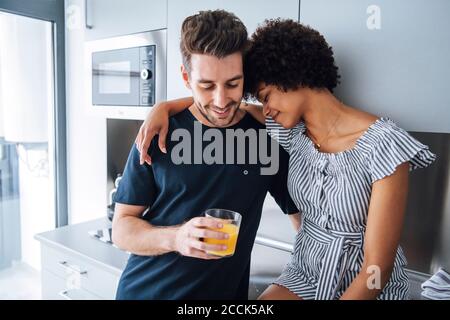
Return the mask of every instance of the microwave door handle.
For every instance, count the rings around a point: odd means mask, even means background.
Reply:
[[[129,72],[118,70],[105,70],[94,68],[92,70],[92,74],[96,76],[107,76],[126,77],[135,77],[140,78],[142,73],[134,71]]]
[[[90,2],[89,0],[85,0],[85,27],[88,29],[92,29],[93,27],[92,23],[91,22],[91,18],[89,14]]]

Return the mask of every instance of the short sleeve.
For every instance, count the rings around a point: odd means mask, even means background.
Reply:
[[[274,176],[271,183],[269,191],[272,196],[275,200],[282,211],[286,214],[294,214],[299,212],[295,204],[290,196],[287,185],[288,172],[289,164],[289,156],[285,150],[278,146],[279,150],[279,167],[277,172]]]
[[[418,168],[424,168],[430,165],[436,159],[436,155],[431,152],[428,147],[417,140],[403,129],[396,126],[391,120],[387,120],[386,126],[382,128],[381,133],[375,141],[368,160],[372,183],[383,178],[393,174],[398,166],[405,162],[409,162],[411,171]]]
[[[145,163],[141,166],[139,152],[134,144],[129,154],[123,175],[114,198],[114,202],[132,205],[151,206],[156,196],[156,190],[153,172],[151,166]]]
[[[301,125],[299,124],[293,128],[289,129],[284,128],[279,124],[274,121],[271,117],[267,117],[265,122],[267,131],[270,137],[277,141],[289,154],[290,152],[290,148],[293,137],[297,134],[301,132]]]

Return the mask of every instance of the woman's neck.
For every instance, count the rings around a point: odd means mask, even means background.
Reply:
[[[329,130],[335,129],[338,125],[339,120],[345,112],[346,107],[331,93],[327,90],[315,92],[309,96],[305,110],[302,118],[309,132],[316,140],[320,140],[329,134],[332,135]]]

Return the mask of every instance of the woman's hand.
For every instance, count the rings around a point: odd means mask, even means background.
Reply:
[[[135,141],[136,146],[140,153],[140,163],[142,164],[146,163],[151,165],[151,156],[147,153],[151,143],[155,135],[159,135],[158,142],[158,146],[163,153],[167,153],[166,148],[166,142],[169,125],[169,117],[174,115],[188,108],[194,103],[192,96],[159,103],[155,105],[147,116],[139,131]]]
[[[243,110],[248,112],[254,118],[262,124],[265,124],[265,115],[263,114],[263,110],[262,106],[251,104],[245,102],[241,102],[240,107]]]
[[[155,135],[159,135],[158,141],[158,145],[160,149],[163,153],[167,153],[165,143],[167,135],[169,124],[169,110],[164,106],[165,102],[163,102],[154,106],[144,122],[140,128],[137,136],[135,142],[136,146],[140,153],[140,162],[141,166],[145,162],[151,166],[151,156],[147,153],[151,143]]]

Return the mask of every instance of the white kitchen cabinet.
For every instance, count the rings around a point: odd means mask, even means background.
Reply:
[[[62,278],[57,276],[50,272],[45,269],[41,270],[41,280],[43,284],[42,291],[42,298],[46,300],[101,300],[102,298],[93,294],[88,291],[83,289],[80,287],[67,287],[67,278]]]
[[[53,248],[49,246],[43,245],[41,249],[42,270],[51,274],[54,276],[54,280],[58,279],[64,285],[58,293],[59,296],[65,291],[70,297],[70,292],[77,297],[83,299],[81,293],[85,293],[85,296],[89,299],[96,297],[100,299],[114,299],[119,279],[119,274],[114,274],[96,265],[89,260],[67,250]],[[54,285],[52,277],[43,277],[43,288]],[[50,295],[55,293],[54,290],[50,290]],[[48,299],[48,296],[44,296],[43,299]],[[45,280],[50,280],[49,284]]]
[[[168,40],[167,53],[168,57],[167,76],[168,81],[167,90],[167,99],[174,99],[191,95],[190,91],[185,87],[181,76],[180,67],[182,62],[179,47],[181,26],[184,19],[188,16],[196,13],[201,10],[206,10],[223,9],[235,13],[244,23],[248,29],[249,35],[255,30],[257,25],[266,19],[280,17],[298,20],[299,4],[299,0],[282,0],[275,2],[266,2],[254,0],[241,1],[235,0],[198,0],[194,1],[172,0],[168,0],[168,19],[167,23],[168,29]]]
[[[150,1],[146,0],[85,0],[85,40],[93,40],[122,35],[166,28],[167,26],[167,0]]]
[[[109,244],[101,241],[89,235],[90,230],[103,230],[111,227],[111,223],[105,218],[64,227],[36,235],[36,239],[41,242],[41,267],[42,299],[92,300],[114,300],[121,274],[128,260],[128,254]]]
[[[431,2],[423,0],[379,0],[375,2],[367,0],[301,0],[300,21],[311,26],[322,33],[333,48],[341,76],[341,84],[335,92],[345,103],[380,116],[389,116],[408,131],[439,132],[450,133],[450,97],[447,93],[450,89],[448,78],[450,67],[448,60],[450,53],[450,42],[444,38],[450,27],[448,16],[450,9],[450,2],[446,0],[438,0]]]

